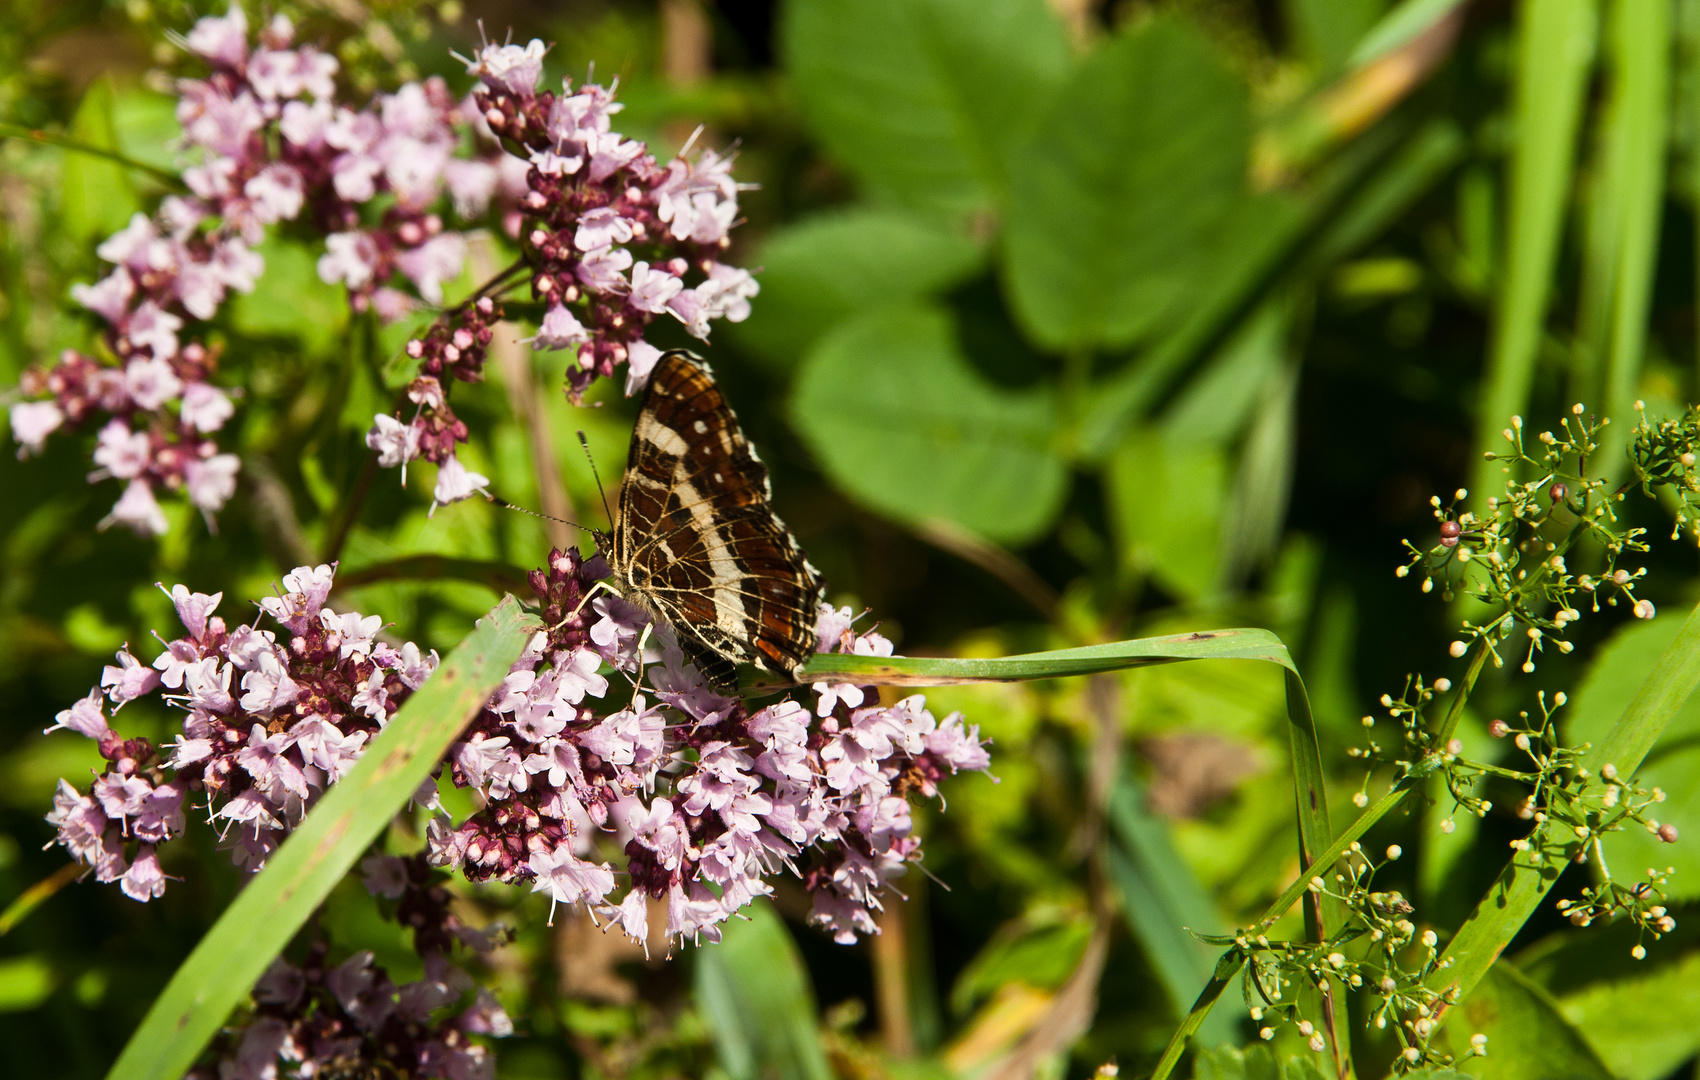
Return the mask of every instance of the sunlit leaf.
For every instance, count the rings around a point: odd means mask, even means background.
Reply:
[[[1053,521],[1067,487],[1067,468],[1055,448],[1055,410],[1051,395],[1041,390],[1014,392],[991,385],[974,371],[962,354],[947,314],[933,309],[913,308],[872,314],[845,324],[820,342],[804,363],[791,405],[792,423],[834,482],[844,491],[875,509],[903,521],[946,520],[994,541],[1017,544],[1036,538]]]
[[[1002,190],[1008,148],[1026,134],[1066,69],[1070,52],[1061,22],[1043,0],[798,0],[787,7],[782,36],[787,62],[814,132],[842,163],[874,193],[920,209],[959,211],[983,208]]]
[[[752,260],[760,265],[761,294],[749,321],[727,328],[736,341],[785,368],[796,365],[807,349],[844,318],[869,309],[918,301],[969,276],[979,267],[984,253],[976,243],[924,217],[892,210],[856,209],[806,219],[771,236]]]
[[[1034,136],[1013,158],[1007,243],[1009,292],[1018,313],[1035,340],[1058,350],[1130,344],[1170,317],[1224,232],[1244,191],[1250,123],[1244,89],[1201,33],[1176,20],[1158,18],[1101,47],[1075,70]]]

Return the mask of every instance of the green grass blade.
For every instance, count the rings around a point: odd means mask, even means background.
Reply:
[[[1205,659],[1250,659],[1274,663],[1296,672],[1287,648],[1273,632],[1254,628],[1207,631],[998,658],[881,657],[831,653],[816,654],[801,672],[799,682],[852,682],[865,685],[925,686],[1017,681],[1085,675],[1153,665]],[[782,686],[774,676],[756,672],[751,685]]]
[[[330,789],[185,960],[131,1038],[109,1074],[110,1080],[176,1080],[187,1070],[230,1013],[310,914],[405,804],[508,671],[537,623],[508,596],[453,650],[432,677],[402,706],[347,777]]]
[[[1622,156],[1616,193],[1622,204],[1615,214],[1621,233],[1605,384],[1605,408],[1616,423],[1614,443],[1620,446],[1627,437],[1644,353],[1664,191],[1672,45],[1668,0],[1618,0],[1614,38],[1621,84],[1620,111],[1616,119],[1623,131],[1617,150]]]
[[[1593,0],[1523,0],[1519,15],[1514,123],[1504,280],[1498,300],[1478,421],[1478,449],[1495,449],[1510,415],[1526,413],[1553,280],[1576,153],[1579,122],[1593,56],[1596,19]],[[1496,462],[1479,461],[1473,489],[1483,498],[1501,487],[1500,467]]]
[[[1179,1015],[1186,1016],[1199,989],[1211,981],[1214,950],[1193,936],[1193,932],[1219,936],[1229,931],[1213,901],[1173,847],[1166,823],[1145,808],[1136,780],[1124,773],[1110,795],[1107,815],[1113,839],[1107,850],[1106,869],[1121,894],[1123,915]],[[1233,1038],[1232,1021],[1224,1014],[1211,1014],[1200,1031],[1205,1045],[1218,1045]]]
[[[1443,992],[1455,989],[1459,998],[1466,997],[1532,914],[1564,868],[1579,851],[1581,842],[1551,823],[1541,826],[1531,851],[1516,855],[1446,948],[1443,960],[1451,960],[1451,966],[1438,969],[1429,985]],[[1635,697],[1604,738],[1588,753],[1583,766],[1596,774],[1601,766],[1611,762],[1623,777],[1633,774],[1681,707],[1700,683],[1700,608],[1696,606]],[[1541,861],[1541,850],[1553,850],[1553,855]]]
[[[1350,67],[1360,67],[1400,48],[1427,31],[1467,0],[1404,0],[1385,15],[1369,30],[1355,48],[1347,62]],[[1533,0],[1538,4],[1549,0]]]
[[[759,900],[744,911],[748,918],[731,920],[725,925],[723,941],[696,951],[695,1000],[714,1037],[721,1064],[733,1080],[832,1080],[833,1074],[819,1039],[814,998],[808,974],[788,929],[766,900]]]

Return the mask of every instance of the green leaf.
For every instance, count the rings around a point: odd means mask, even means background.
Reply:
[[[1584,1035],[1617,1077],[1627,1080],[1660,1080],[1700,1050],[1700,952],[1693,949],[1698,936],[1679,910],[1677,930],[1656,942],[1646,938],[1647,958],[1635,960],[1630,949],[1645,936],[1627,920],[1554,935],[1535,944],[1518,959],[1519,968],[1556,998],[1566,1018]]]
[[[948,314],[932,309],[914,308],[873,313],[846,323],[818,343],[799,374],[790,410],[792,423],[838,488],[876,510],[912,524],[939,518],[999,543],[1018,544],[1036,539],[1052,524],[1065,496],[1069,472],[1056,447],[1056,408],[1048,390],[1013,392],[993,386],[980,377],[963,356]]]
[[[82,242],[101,239],[125,227],[141,206],[128,170],[119,163],[89,154],[72,152],[64,155],[61,182],[61,226],[69,239]],[[110,81],[102,78],[90,85],[71,122],[69,134],[74,139],[93,148],[110,151],[118,149],[114,119],[114,92]]]
[[[1353,51],[1348,63],[1354,67],[1365,65],[1408,44],[1449,14],[1467,0],[1402,0],[1399,4],[1371,28]],[[1534,0],[1539,4],[1546,0]]]
[[[56,980],[47,957],[40,955],[10,957],[0,961],[0,1013],[29,1011],[39,1007],[52,993]]]
[[[816,216],[774,233],[751,261],[760,267],[761,294],[748,321],[728,328],[738,343],[776,364],[792,367],[815,341],[844,319],[869,309],[918,301],[964,280],[979,270],[984,256],[981,246],[922,215],[864,207]]]
[[[317,273],[317,252],[300,243],[272,238],[256,249],[266,263],[252,293],[235,294],[232,309],[232,325],[246,335],[295,337],[313,354],[328,353],[343,332],[348,320],[348,304],[341,287],[325,284]]]
[[[1504,280],[1495,308],[1493,332],[1478,418],[1478,447],[1485,451],[1499,447],[1509,417],[1526,413],[1550,295],[1573,169],[1580,116],[1593,57],[1596,19],[1594,0],[1526,0],[1520,5],[1517,32],[1517,59]],[[1482,499],[1501,488],[1503,479],[1498,462],[1480,461],[1473,487]]]
[[[1644,622],[1637,620],[1619,628],[1597,654],[1587,674],[1573,696],[1565,732],[1570,744],[1604,740],[1614,719],[1624,711],[1682,625],[1670,616]],[[1700,698],[1691,698],[1673,717],[1664,734],[1636,775],[1643,785],[1664,787],[1670,798],[1654,810],[1660,820],[1674,823],[1683,837],[1700,836]],[[1678,900],[1700,896],[1700,856],[1692,843],[1665,844],[1635,825],[1628,830],[1605,839],[1607,854],[1613,864],[1635,868],[1676,866],[1677,872],[1670,883],[1669,895]]]
[[[783,51],[812,130],[841,163],[874,194],[919,209],[956,212],[983,208],[1002,191],[1008,150],[1025,135],[1069,66],[1069,47],[1064,27],[1043,0],[795,0],[787,6],[781,32]]]
[[[1495,963],[1466,999],[1447,1014],[1436,1041],[1455,1057],[1468,1051],[1470,1037],[1478,1033],[1488,1035],[1487,1057],[1481,1061],[1481,1076],[1490,1080],[1551,1080],[1560,1076],[1569,1080],[1611,1080],[1613,1075],[1581,1032],[1568,1021],[1551,995],[1508,962]]]
[[[1230,929],[1213,902],[1173,846],[1167,823],[1145,808],[1137,783],[1124,772],[1111,793],[1107,815],[1114,839],[1107,851],[1106,869],[1120,894],[1123,915],[1168,995],[1177,1015],[1184,1016],[1200,990],[1211,980],[1214,962],[1213,950],[1192,934],[1221,935]],[[1199,1033],[1202,1046],[1220,1045],[1235,1036],[1232,1018],[1227,1012],[1213,1012]]]
[[[1385,0],[1285,0],[1286,18],[1296,45],[1305,59],[1325,73],[1331,73],[1342,67],[1366,32],[1370,30],[1386,6]]]
[[[1669,5],[1658,0],[1623,0],[1613,5],[1609,31],[1610,91],[1602,114],[1583,250],[1583,270],[1571,395],[1612,417],[1618,426],[1607,431],[1596,460],[1616,461],[1622,452],[1633,411],[1645,342],[1666,169],[1671,40]]]
[[[134,87],[128,87],[115,93],[112,110],[116,139],[115,148],[130,159],[173,174],[181,171],[174,142],[181,137],[181,127],[176,116],[177,97]]]
[[[1007,231],[1008,285],[1015,308],[1036,341],[1059,350],[1128,345],[1156,328],[1192,290],[1244,195],[1250,122],[1245,89],[1201,33],[1175,19],[1159,18],[1117,38],[1086,60],[1063,87],[1036,134],[1013,158]]]
[[[155,1002],[108,1075],[111,1080],[175,1080],[185,1072],[268,965],[365,850],[409,800],[504,676],[537,623],[510,596],[484,617],[419,690],[408,699],[346,777],[331,788],[202,939]]]
[[[833,1075],[821,1047],[815,1023],[815,1006],[808,976],[788,929],[765,900],[758,900],[743,911],[749,919],[730,920],[724,927],[722,941],[696,950],[695,999],[712,1032],[722,1068],[735,1080],[831,1080]]]
[[[950,1010],[960,1017],[968,1015],[981,1001],[994,995],[1002,986],[1017,982],[1042,990],[1053,991],[1060,987],[1076,969],[1091,936],[1092,922],[1083,915],[1072,916],[1053,908],[1036,917],[1026,917],[999,931],[963,969],[950,993]]]
[[[1110,460],[1106,479],[1106,490],[1121,561],[1130,570],[1151,574],[1165,590],[1194,602],[1214,593],[1219,581],[1222,517],[1227,490],[1228,466],[1226,455],[1217,447],[1148,429],[1133,431]]]
[[[1433,989],[1468,994],[1530,917],[1559,876],[1560,869],[1581,851],[1582,841],[1550,821],[1538,828],[1531,854],[1515,856],[1448,945],[1443,957],[1451,966],[1439,968],[1428,982]],[[1583,758],[1583,766],[1596,775],[1603,764],[1612,763],[1623,776],[1636,775],[1648,754],[1700,683],[1700,609],[1698,605],[1688,616],[1628,706]],[[1540,851],[1551,847],[1555,853],[1545,862],[1538,861]]]

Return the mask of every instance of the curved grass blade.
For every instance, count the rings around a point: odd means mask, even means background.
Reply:
[[[799,681],[914,686],[1030,680],[1074,676],[1196,660],[1249,659],[1275,664],[1283,668],[1303,866],[1315,865],[1317,853],[1338,852],[1327,808],[1325,781],[1315,727],[1307,695],[1289,651],[1276,634],[1263,629],[1241,628],[1198,632],[992,659],[864,656],[848,654],[816,654],[800,674]],[[1325,991],[1324,1007],[1336,1054],[1341,1062],[1350,1062],[1344,1012]],[[1340,918],[1334,901],[1315,907],[1307,891],[1305,898],[1308,924],[1319,941],[1327,937]],[[1175,1037],[1181,1048],[1202,1023],[1222,988],[1213,982]],[[753,689],[786,685],[767,673],[755,673],[746,684]],[[1180,1051],[1170,1044],[1176,1060]]]
[[[332,788],[240,894],[176,972],[108,1074],[110,1080],[175,1080],[183,1075],[234,1008],[320,902],[412,796],[452,742],[501,681],[537,624],[510,595],[484,617],[377,737],[348,776]]]
[[[1153,665],[1205,659],[1248,659],[1275,663],[1291,671],[1297,671],[1285,645],[1270,631],[1253,628],[1206,631],[997,658],[884,657],[829,653],[816,654],[801,672],[799,682],[853,682],[864,685],[925,686],[1017,681],[1085,675]],[[789,684],[766,672],[755,672],[749,686],[774,687]]]
[[[1429,985],[1455,1001],[1466,998],[1543,900],[1563,869],[1580,852],[1583,842],[1550,821],[1539,828],[1528,851],[1515,856],[1449,944]],[[1613,764],[1621,776],[1632,776],[1674,716],[1700,684],[1700,608],[1695,607],[1635,697],[1604,739],[1584,758],[1583,767],[1595,774],[1607,763]]]

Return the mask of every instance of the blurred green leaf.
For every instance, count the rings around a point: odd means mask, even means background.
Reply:
[[[1682,623],[1668,616],[1647,622],[1637,620],[1621,626],[1599,650],[1572,698],[1565,735],[1572,744],[1601,742],[1676,635]],[[1660,820],[1675,824],[1684,838],[1700,836],[1700,698],[1692,698],[1674,714],[1661,740],[1645,760],[1637,776],[1642,785],[1664,787],[1669,799],[1652,810]],[[1666,844],[1631,822],[1628,830],[1606,837],[1606,852],[1614,864],[1627,865],[1635,874],[1647,867],[1677,866],[1677,873],[1670,882],[1669,895],[1678,900],[1700,896],[1700,854],[1693,843]]]
[[[743,911],[749,918],[725,923],[722,942],[703,946],[696,951],[695,998],[712,1032],[722,1068],[735,1080],[831,1080],[833,1074],[820,1044],[812,988],[789,931],[765,900],[758,900]]]
[[[1053,523],[1067,488],[1068,469],[1055,448],[1055,409],[1051,393],[1041,390],[1014,392],[1000,389],[980,378],[961,353],[948,315],[930,308],[912,308],[874,313],[848,322],[820,341],[805,360],[791,405],[791,422],[834,482],[851,496],[899,520],[915,522],[941,518],[999,543],[1020,544],[1036,538]]]
[[[1034,339],[1057,350],[1127,345],[1156,328],[1188,294],[1244,195],[1250,120],[1244,88],[1204,36],[1179,19],[1158,18],[1114,39],[1082,63],[1061,90],[1035,135],[1013,158],[1007,238],[1008,284],[1015,307]]]
[[[1114,837],[1106,855],[1109,877],[1120,893],[1123,915],[1167,993],[1177,1016],[1184,1016],[1199,992],[1211,979],[1215,952],[1192,934],[1222,934],[1230,929],[1211,899],[1174,848],[1166,822],[1147,810],[1134,778],[1123,773],[1111,794],[1107,818]],[[1233,1016],[1227,1008],[1213,1011],[1197,1035],[1201,1047],[1220,1045],[1234,1036]]]
[[[115,93],[112,110],[117,149],[128,158],[174,173],[179,170],[178,153],[174,143],[181,135],[181,127],[176,118],[177,98],[136,87],[125,87]]]
[[[761,294],[750,319],[729,329],[738,342],[779,366],[793,367],[812,344],[843,319],[871,308],[913,302],[960,282],[978,270],[984,254],[979,245],[923,216],[889,209],[857,208],[809,218],[771,235],[752,261],[760,267]]]
[[[1365,65],[1405,45],[1423,33],[1468,0],[1402,0],[1375,24],[1364,36],[1352,53],[1348,62],[1352,67]]]
[[[1620,1080],[1655,1080],[1670,1075],[1700,1050],[1700,952],[1693,949],[1695,938],[1680,910],[1678,931],[1656,943],[1647,939],[1648,957],[1637,961],[1629,951],[1641,936],[1635,926],[1621,921],[1607,928],[1559,934],[1556,946],[1533,945],[1528,958],[1519,957],[1519,968],[1556,998],[1565,1017],[1582,1033]]]
[[[1268,1045],[1254,1044],[1243,1049],[1225,1046],[1200,1052],[1194,1064],[1194,1080],[1325,1080],[1333,1074],[1323,1069],[1314,1056],[1290,1056],[1283,1060]]]
[[[1003,188],[1007,153],[1027,132],[1067,69],[1070,50],[1062,23],[1043,0],[791,0],[780,32],[786,59],[814,133],[873,194],[921,209],[957,212],[984,208]]]
[[[52,993],[55,981],[51,965],[45,956],[32,955],[7,958],[0,961],[0,1012],[19,1012],[37,1008]]]
[[[234,295],[232,323],[241,332],[256,336],[282,336],[298,339],[312,354],[328,353],[341,335],[348,320],[348,304],[340,286],[326,285],[317,274],[318,253],[303,244],[273,237],[256,249],[265,261],[265,271],[259,278],[252,293]]]
[[[1602,440],[1602,460],[1614,460],[1626,438],[1640,374],[1663,203],[1671,52],[1670,5],[1662,0],[1618,0],[1613,5],[1607,38],[1610,60],[1610,91],[1602,114],[1588,208],[1574,370],[1570,389],[1573,399],[1592,404],[1620,424]]]
[[[85,153],[65,152],[63,159],[61,189],[61,226],[70,240],[85,242],[101,239],[125,227],[141,206],[128,170],[118,163]],[[70,125],[69,135],[79,142],[104,150],[118,150],[114,119],[114,91],[111,82],[102,78],[89,86]]]
[[[950,1008],[958,1016],[966,1016],[975,1006],[1009,983],[1017,982],[1043,990],[1055,990],[1063,984],[1079,962],[1092,932],[1091,920],[1082,914],[1068,918],[1064,912],[1052,910],[1036,918],[1030,917],[1000,931],[964,968],[951,989]]]
[[[1385,0],[1285,0],[1286,19],[1296,45],[1305,59],[1327,74],[1342,67],[1366,32],[1374,25],[1386,6]]]
[[[1470,1038],[1477,1033],[1488,1035],[1487,1057],[1470,1061],[1470,1072],[1487,1080],[1611,1080],[1612,1074],[1582,1033],[1565,1018],[1556,1001],[1545,990],[1503,959],[1492,966],[1463,1002],[1447,1013],[1435,1041],[1454,1056],[1467,1052]]]
[[[1133,431],[1110,460],[1105,487],[1121,558],[1128,569],[1152,575],[1166,590],[1194,602],[1212,594],[1218,585],[1222,518],[1228,478],[1228,462],[1224,453],[1206,442],[1201,444],[1148,429]]]
[[[502,678],[536,624],[509,598],[483,618],[373,741],[349,775],[330,789],[207,933],[156,1000],[109,1073],[109,1080],[152,1077],[170,1080],[182,1075],[284,945],[409,799]]]

